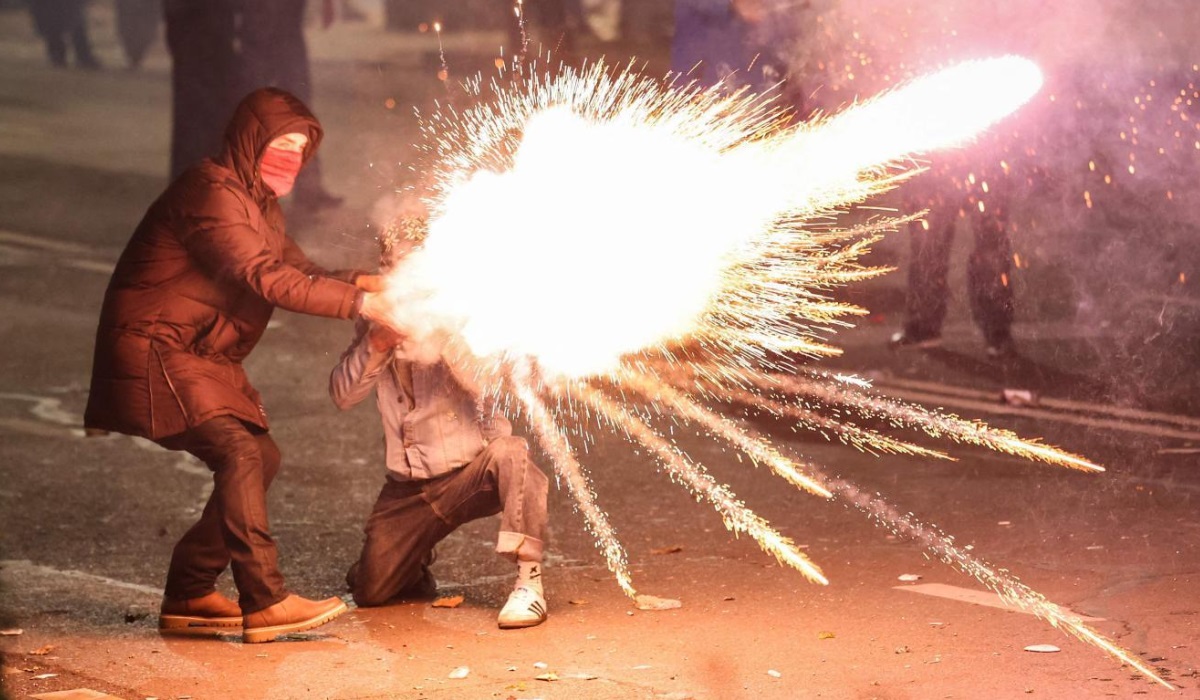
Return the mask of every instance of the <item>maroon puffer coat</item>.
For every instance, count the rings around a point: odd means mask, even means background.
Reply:
[[[305,133],[309,138],[304,160],[311,159],[322,137],[321,125],[299,100],[278,89],[260,89],[240,104],[227,130],[223,153],[186,171],[153,203],[121,255],[106,293],[97,334],[85,426],[156,439],[184,431],[216,416],[230,415],[266,429],[268,422],[258,393],[249,382],[241,364],[259,340],[276,306],[300,313],[339,318],[354,317],[359,292],[352,284],[357,272],[327,272],[310,261],[285,232],[285,223],[278,203],[259,177],[259,161],[269,141],[288,133]]]

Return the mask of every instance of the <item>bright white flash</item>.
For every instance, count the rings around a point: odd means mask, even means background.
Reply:
[[[754,240],[770,235],[773,222],[788,214],[818,211],[863,197],[880,177],[880,168],[910,154],[958,144],[1020,106],[1041,86],[1039,69],[1024,58],[1006,57],[963,64],[929,76],[823,121],[748,140],[736,113],[713,118],[714,97],[663,86],[657,94],[634,93],[625,98],[604,92],[604,110],[597,109],[584,82],[600,74],[570,75],[538,86],[523,104],[534,105],[520,127],[523,133],[511,167],[503,172],[482,170],[461,178],[444,192],[424,247],[408,257],[391,275],[390,288],[399,303],[396,323],[417,341],[439,329],[458,333],[479,357],[508,353],[535,358],[544,371],[580,377],[613,369],[621,356],[688,335],[729,281],[727,271],[755,254]],[[746,122],[761,118],[761,102],[745,101]]]

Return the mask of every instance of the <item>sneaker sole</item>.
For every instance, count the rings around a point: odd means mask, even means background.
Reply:
[[[501,629],[520,629],[532,627],[539,625],[545,622],[547,618],[543,616],[543,617],[530,620],[512,621],[498,621],[498,627]]]
[[[534,617],[533,620],[511,620],[507,621],[501,620],[496,621],[497,626],[501,629],[523,629],[529,627],[538,627],[542,622],[546,622],[546,615],[539,617]]]
[[[243,632],[243,642],[249,644],[270,642],[282,635],[309,630],[327,623],[348,611],[348,606],[342,601],[338,606],[325,613],[303,621],[282,625],[251,629],[247,628]]]
[[[188,635],[202,635],[230,633],[243,626],[243,621],[242,617],[230,617],[218,618],[172,615],[161,615],[159,619],[159,631],[163,634]]]

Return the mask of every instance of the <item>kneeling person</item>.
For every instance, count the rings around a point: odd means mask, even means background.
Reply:
[[[346,576],[353,598],[360,607],[378,606],[397,600],[435,596],[437,587],[429,570],[435,545],[463,523],[501,513],[497,552],[518,564],[517,584],[497,617],[500,628],[535,627],[546,619],[546,604],[540,576],[547,521],[548,479],[530,459],[526,441],[512,435],[511,424],[500,414],[482,416],[475,399],[443,359],[430,364],[410,360],[399,346],[401,338],[383,325],[359,323],[358,333],[330,376],[330,393],[337,406],[344,410],[364,399],[374,387],[385,433],[387,478],[365,526],[365,542],[359,558]]]

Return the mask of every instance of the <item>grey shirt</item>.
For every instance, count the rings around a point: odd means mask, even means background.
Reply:
[[[360,324],[358,333],[331,373],[330,393],[335,405],[344,410],[361,401],[374,389],[385,432],[386,462],[391,478],[399,480],[417,480],[433,478],[465,466],[481,453],[489,440],[513,433],[508,419],[491,411],[486,418],[478,401],[463,385],[444,361],[426,364],[409,361],[396,349],[380,352],[373,349],[367,337],[368,324]]]

